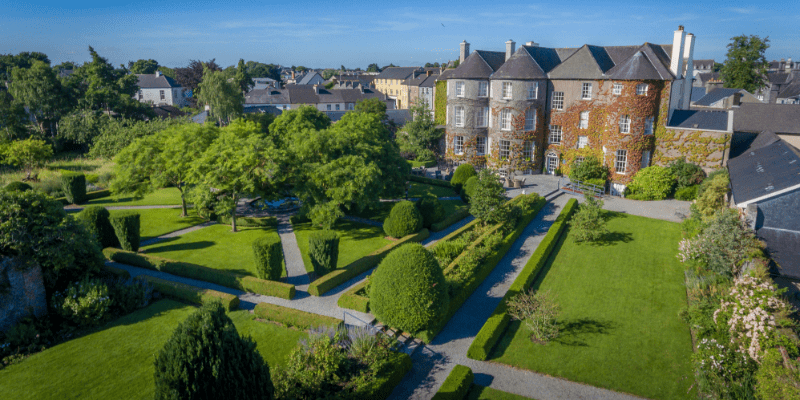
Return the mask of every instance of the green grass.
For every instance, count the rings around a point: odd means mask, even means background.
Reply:
[[[229,271],[246,275],[257,276],[252,244],[256,239],[265,235],[278,235],[273,228],[266,229],[258,228],[238,228],[238,233],[231,232],[230,225],[213,225],[188,233],[176,238],[166,239],[155,244],[141,248],[144,253],[168,259],[197,264],[216,269]]]
[[[390,243],[385,237],[382,227],[377,227],[346,220],[339,220],[333,228],[340,235],[339,252],[339,256],[337,267],[341,268]],[[305,268],[308,272],[312,272],[313,270],[308,253],[308,243],[310,234],[322,228],[313,227],[310,222],[306,222],[293,225],[295,234],[299,248],[301,252]]]
[[[153,365],[155,356],[169,338],[177,325],[194,311],[195,307],[170,300],[162,300],[119,319],[90,334],[61,344],[34,355],[20,363],[0,371],[0,399],[152,399],[154,394]],[[250,335],[256,341],[258,350],[271,367],[286,363],[288,355],[305,333],[272,324],[255,321],[248,311],[237,311],[229,314],[241,335]]]
[[[140,206],[163,205],[181,205],[180,193],[178,189],[174,188],[163,188],[147,194],[142,199],[137,199],[126,195],[114,197],[115,196],[90,200],[81,206],[98,205],[107,207],[112,206]]]
[[[140,214],[140,235],[143,240],[159,236],[196,225],[206,222],[201,217],[197,216],[194,210],[189,209],[189,216],[185,217],[180,217],[181,209],[140,209],[134,211]],[[111,215],[118,213],[124,212],[124,210],[109,210]]]
[[[470,388],[470,390],[467,395],[466,399],[471,400],[532,400],[532,398],[521,396],[482,386],[474,384]]]
[[[397,203],[389,202],[383,202],[375,209],[368,209],[358,213],[351,213],[355,216],[368,219],[382,223],[389,215],[391,211],[391,208]],[[458,210],[467,208],[470,206],[460,200],[440,200],[445,210],[445,216],[450,215]]]
[[[451,215],[457,211],[464,209],[468,209],[469,205],[460,200],[440,200],[445,210],[445,216]]]
[[[432,194],[438,197],[453,197],[458,196],[454,190],[450,188],[439,186],[432,185],[416,182],[410,182],[410,187],[408,193],[409,197],[421,197],[425,195]]]
[[[694,380],[691,366],[692,344],[688,326],[679,318],[678,313],[686,304],[683,268],[676,257],[680,237],[680,224],[617,213],[607,213],[610,234],[599,244],[577,244],[569,232],[560,242],[532,288],[551,291],[563,311],[559,319],[560,337],[544,346],[531,342],[528,327],[514,321],[489,358],[494,361],[596,386],[656,399],[692,398],[697,395],[687,393]]]

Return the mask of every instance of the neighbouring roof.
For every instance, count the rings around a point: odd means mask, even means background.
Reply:
[[[278,89],[271,87],[263,89],[254,89],[248,92],[245,96],[245,104],[290,104],[289,93],[286,89]]]
[[[301,80],[296,84],[301,85],[307,85],[311,83],[312,79],[313,79],[318,76],[321,81],[323,79],[321,75],[319,73],[315,72],[310,72],[303,76]]]
[[[334,89],[330,90],[320,87],[318,88],[319,94],[312,85],[288,85],[282,89],[271,88],[251,90],[245,97],[245,105],[301,104],[338,103],[355,103],[362,100],[376,97],[383,101],[387,101],[387,97],[383,94],[374,90],[366,88],[362,89]]]
[[[797,80],[787,86],[778,94],[777,98],[782,99],[786,99],[794,97],[800,96],[800,80]]]
[[[766,243],[766,248],[769,255],[777,264],[777,268],[771,269],[771,273],[791,277],[796,279],[800,279],[800,251],[797,251],[797,247],[800,242],[800,232],[777,229],[771,229],[768,227],[763,227],[757,231],[757,236]]]
[[[152,88],[179,88],[182,86],[173,80],[173,79],[162,74],[157,75],[155,74],[136,74],[138,81],[138,86],[143,89]]]
[[[409,86],[424,87],[435,87],[435,82],[438,76],[438,69],[435,74],[433,73],[428,77],[427,72],[423,71],[414,72],[410,77],[403,82],[403,85]]]
[[[744,89],[726,88],[717,88],[712,90],[700,99],[694,102],[694,105],[701,106],[710,106],[719,101],[732,96],[737,93],[745,92]]]
[[[205,123],[209,116],[209,112],[207,111],[203,111],[198,114],[193,117],[192,116],[192,121],[196,123],[203,124]]]
[[[159,117],[164,118],[175,118],[185,116],[186,114],[176,107],[168,105],[162,105],[160,106],[154,106],[153,109],[154,113]]]
[[[263,106],[251,106],[243,108],[243,113],[269,113],[277,116],[281,114],[282,110],[274,106],[268,105]]]
[[[451,77],[452,74],[455,69],[445,69],[445,70],[441,72],[438,76],[436,80],[446,80]]]
[[[691,100],[689,101],[694,102],[706,95],[706,88],[704,87],[692,87]]]
[[[800,186],[800,151],[778,137],[774,132],[763,132],[758,135],[747,150],[737,157],[728,160],[728,169],[731,181],[731,186],[734,202],[740,207],[752,201],[771,196],[783,190],[798,186]]]
[[[720,73],[718,72],[710,72],[708,73],[700,73],[697,75],[697,79],[703,83],[705,83],[713,81],[721,81],[720,78]]]
[[[383,79],[404,80],[411,76],[414,71],[419,71],[422,69],[418,67],[390,67],[385,69],[379,74],[374,79]]]
[[[734,121],[733,128],[735,131],[752,132],[761,132],[768,131],[780,134],[800,134],[800,106],[796,105],[784,104],[741,103],[740,107],[734,110]]]
[[[728,111],[724,110],[715,111],[697,110],[674,110],[667,127],[673,128],[679,128],[709,130],[728,131]]]
[[[714,59],[697,59],[693,60],[693,65],[694,69],[701,70],[708,70],[713,69],[713,68],[715,61]]]
[[[768,82],[775,84],[780,84],[787,83],[790,79],[791,75],[790,73],[780,72],[767,72]]]

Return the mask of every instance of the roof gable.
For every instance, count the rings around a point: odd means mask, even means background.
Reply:
[[[491,66],[483,57],[481,53],[489,53],[491,52],[476,51],[471,54],[449,75],[448,79],[482,79],[489,78],[495,70]]]
[[[547,76],[545,72],[539,65],[527,49],[523,46],[514,53],[492,76],[493,79],[545,79]]]
[[[596,49],[595,46],[585,45],[558,65],[547,75],[552,79],[603,79],[605,70],[602,68],[613,64],[605,51]]]
[[[138,79],[138,86],[143,89],[152,88],[180,88],[181,85],[177,83],[172,79],[162,74],[157,75],[155,74],[135,74]]]
[[[611,79],[628,80],[640,80],[644,79],[659,80],[671,80],[673,76],[667,67],[664,66],[663,61],[658,54],[663,52],[660,46],[645,44],[637,49],[626,59],[620,62],[613,68],[607,71],[606,75]],[[617,56],[621,55],[623,51],[614,51]]]
[[[694,101],[694,105],[701,106],[710,106],[717,102],[734,95],[743,91],[743,89],[727,88],[716,88],[695,102]]]

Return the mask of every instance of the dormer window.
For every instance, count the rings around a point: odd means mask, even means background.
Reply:
[[[505,99],[511,99],[512,97],[512,83],[510,82],[503,82],[502,85],[502,98]]]
[[[640,84],[636,86],[636,93],[637,95],[646,96],[648,91],[648,84]]]
[[[478,95],[480,97],[488,97],[489,95],[489,90],[488,86],[489,86],[488,82],[482,81],[483,82],[479,82]]]
[[[457,81],[455,84],[456,97],[464,97],[465,95],[465,83],[462,81]]]
[[[582,86],[581,99],[584,100],[590,100],[592,97],[592,83],[583,83]]]

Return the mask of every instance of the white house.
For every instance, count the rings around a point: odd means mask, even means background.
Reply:
[[[157,105],[170,105],[180,107],[185,107],[188,103],[186,94],[183,88],[171,78],[164,75],[159,71],[154,74],[137,74],[139,90],[134,97],[141,102],[151,103]]]

